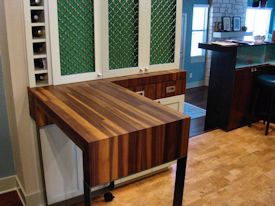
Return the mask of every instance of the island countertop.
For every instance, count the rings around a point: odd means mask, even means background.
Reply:
[[[89,172],[91,180],[90,184],[94,186],[112,181],[116,179],[166,163],[187,156],[187,151],[189,134],[190,118],[154,101],[139,95],[108,80],[99,80],[86,82],[56,86],[51,86],[36,88],[29,88],[30,113],[32,117],[36,122],[37,126],[43,126],[52,123],[56,124],[68,137],[84,151],[88,153],[87,155],[88,161],[93,169]]]
[[[56,86],[50,86],[30,89],[29,92],[40,102],[42,107],[47,111],[49,110],[52,115],[52,122],[56,121],[54,117],[58,117],[60,121],[73,129],[77,133],[74,135],[81,137],[81,142],[86,143],[90,143],[111,137],[122,135],[141,130],[181,120],[187,118],[187,117],[167,107],[148,99],[108,81],[99,81],[101,80],[89,82]]]
[[[198,47],[203,49],[215,51],[226,52],[236,52],[238,48],[245,47],[253,47],[268,46],[275,45],[275,42],[267,42],[260,44],[254,44],[256,43],[248,44],[240,44],[227,46],[223,46],[213,43],[209,42],[211,43],[199,43],[199,45]]]

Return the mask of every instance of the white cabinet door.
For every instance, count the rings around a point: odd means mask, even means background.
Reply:
[[[78,82],[98,79],[102,79],[102,72],[101,49],[101,45],[96,42],[101,42],[101,35],[96,28],[100,27],[100,5],[97,4],[98,1],[84,0],[81,1],[77,0],[45,0],[47,4],[47,8],[50,37],[51,69],[52,67],[53,83],[54,85]]]
[[[181,113],[183,113],[184,109],[184,101],[185,95],[177,95],[179,96],[175,96],[161,99],[155,100],[158,102],[164,105],[168,106],[173,109]]]
[[[49,125],[51,126],[46,126],[40,129],[41,145],[43,160],[44,174],[48,204],[51,204],[75,197],[83,194],[83,173],[82,152],[58,127],[54,125]]]
[[[47,6],[50,40],[51,65],[54,84],[62,84],[96,79],[104,77],[112,77],[179,68],[181,27],[181,22],[182,0],[81,0],[45,0]]]
[[[122,76],[140,73],[150,72],[171,69],[179,68],[180,48],[181,26],[181,22],[182,0],[123,0],[119,1],[115,0],[94,0],[100,2],[102,10],[101,31],[102,35],[102,49],[103,71],[103,76],[107,77]]]

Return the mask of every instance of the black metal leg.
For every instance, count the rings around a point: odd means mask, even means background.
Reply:
[[[91,197],[91,188],[90,173],[91,175],[90,159],[89,150],[83,150],[83,174],[84,182],[83,180],[84,194],[84,206],[89,206],[93,205],[91,203],[92,198]]]
[[[183,193],[184,189],[184,185],[186,169],[186,165],[187,157],[186,157],[179,159],[177,162],[176,178],[175,182],[174,195],[173,206],[182,206]]]
[[[270,123],[268,120],[266,126],[265,131],[265,135],[269,135],[268,134]]]
[[[90,185],[85,182],[85,180],[83,181],[84,187],[84,204],[85,206],[89,206],[93,205],[91,203],[91,189]]]

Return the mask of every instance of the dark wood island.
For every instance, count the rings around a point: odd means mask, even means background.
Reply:
[[[264,73],[267,74],[275,74],[275,66],[272,65],[275,60],[275,43],[271,43],[246,45],[222,46],[210,43],[199,43],[199,48],[210,50],[212,54],[211,59],[210,75],[208,95],[207,109],[205,126],[205,130],[208,130],[216,128],[220,128],[227,131],[235,129],[248,124],[249,120],[249,111],[251,106],[253,93],[255,89],[257,76]]]

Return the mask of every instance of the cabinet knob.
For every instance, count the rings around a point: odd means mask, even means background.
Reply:
[[[149,71],[149,67],[145,67],[145,72],[148,72]]]
[[[98,73],[97,75],[98,77],[102,77],[102,73]]]
[[[144,68],[140,68],[139,72],[140,70],[140,72],[144,72]]]
[[[258,70],[255,68],[251,68],[251,72],[256,72]]]

